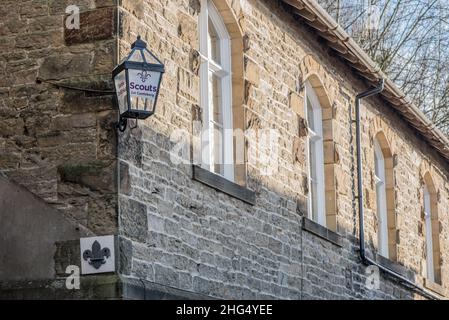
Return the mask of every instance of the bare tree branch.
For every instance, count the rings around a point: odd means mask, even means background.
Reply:
[[[449,135],[449,2],[444,0],[318,0],[325,9],[338,20],[345,29],[378,64],[382,69],[423,111],[442,131]]]

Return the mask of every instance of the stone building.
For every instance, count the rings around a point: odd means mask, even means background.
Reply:
[[[449,140],[435,128],[328,14],[312,0],[5,0],[0,7],[0,226],[0,298],[130,298],[134,299],[181,298],[281,299],[425,299],[449,297]],[[118,111],[110,72],[126,54],[139,34],[166,67],[155,114],[145,121],[132,122],[123,134],[116,129]],[[67,266],[81,266],[79,238],[115,234],[116,272],[81,276],[79,291],[66,288]],[[361,100],[360,119],[357,123],[356,102],[359,94],[375,87],[384,79],[383,92]],[[80,28],[68,29],[68,7],[79,9]],[[357,124],[361,124],[361,181],[357,169]],[[360,234],[366,257],[361,259]],[[362,213],[364,230],[359,232]]]

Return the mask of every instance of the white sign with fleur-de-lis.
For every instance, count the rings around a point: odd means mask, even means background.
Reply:
[[[113,272],[115,271],[115,244],[114,235],[104,236],[84,238],[80,238],[81,269],[81,274],[93,274]]]
[[[132,96],[138,97],[146,99],[154,100],[159,87],[160,73],[158,72],[131,69],[129,72],[129,86],[131,98]]]

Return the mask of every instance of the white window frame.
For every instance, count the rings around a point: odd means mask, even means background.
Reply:
[[[433,282],[435,282],[435,270],[434,266],[433,243],[433,232],[432,227],[431,196],[427,186],[425,184],[424,189],[424,210],[425,228],[426,248],[427,278]]]
[[[201,58],[200,75],[200,101],[203,113],[202,155],[202,167],[207,170],[215,173],[215,166],[216,162],[214,157],[217,146],[213,145],[214,137],[214,125],[221,126],[221,125],[213,121],[213,112],[209,97],[210,84],[209,79],[209,71],[220,80],[221,97],[222,123],[223,134],[222,138],[222,148],[220,151],[224,164],[222,173],[216,173],[231,181],[234,181],[234,158],[233,135],[232,96],[231,51],[231,39],[221,16],[211,0],[201,0],[201,11],[199,17],[200,43],[200,54]],[[208,28],[209,18],[215,29],[219,39],[220,55],[221,65],[214,61],[209,53],[210,50],[208,40],[209,26]]]
[[[309,123],[308,127],[307,151],[306,149],[308,167],[308,185],[309,189],[308,206],[308,218],[326,227],[325,194],[325,182],[324,159],[324,149],[322,119],[322,109],[317,96],[311,85],[307,82],[305,85],[305,95],[304,104],[306,119],[309,119],[307,104],[307,98],[311,102],[313,113],[312,117],[315,129],[313,131]],[[316,205],[313,204],[313,193],[316,192]],[[316,161],[312,164],[311,153]]]
[[[386,195],[386,185],[385,162],[384,155],[381,147],[376,138],[374,142],[375,175],[376,195],[376,202],[378,222],[378,253],[384,257],[389,259],[388,229],[388,212],[387,208]]]

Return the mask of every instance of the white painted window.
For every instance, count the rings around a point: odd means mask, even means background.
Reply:
[[[211,0],[201,0],[201,9],[199,25],[200,31],[200,53],[201,57],[200,76],[200,101],[203,112],[202,161],[202,167],[224,177],[229,180],[234,181],[233,153],[232,110],[231,49],[230,37],[222,18]]]
[[[434,261],[433,252],[433,241],[432,224],[431,203],[431,199],[429,191],[427,187],[428,186],[424,186],[424,207],[425,225],[426,245],[426,249],[427,275],[428,279],[435,283]]]
[[[308,210],[310,219],[326,227],[325,198],[324,160],[323,136],[322,121],[322,109],[318,99],[313,89],[309,83],[306,83],[305,89],[306,91],[305,107],[308,124],[308,156],[309,178],[309,189]]]
[[[388,216],[386,198],[386,189],[385,166],[385,162],[383,152],[377,140],[374,140],[375,160],[375,173],[376,195],[377,212],[378,222],[378,248],[379,254],[387,258],[389,257],[388,242]]]

